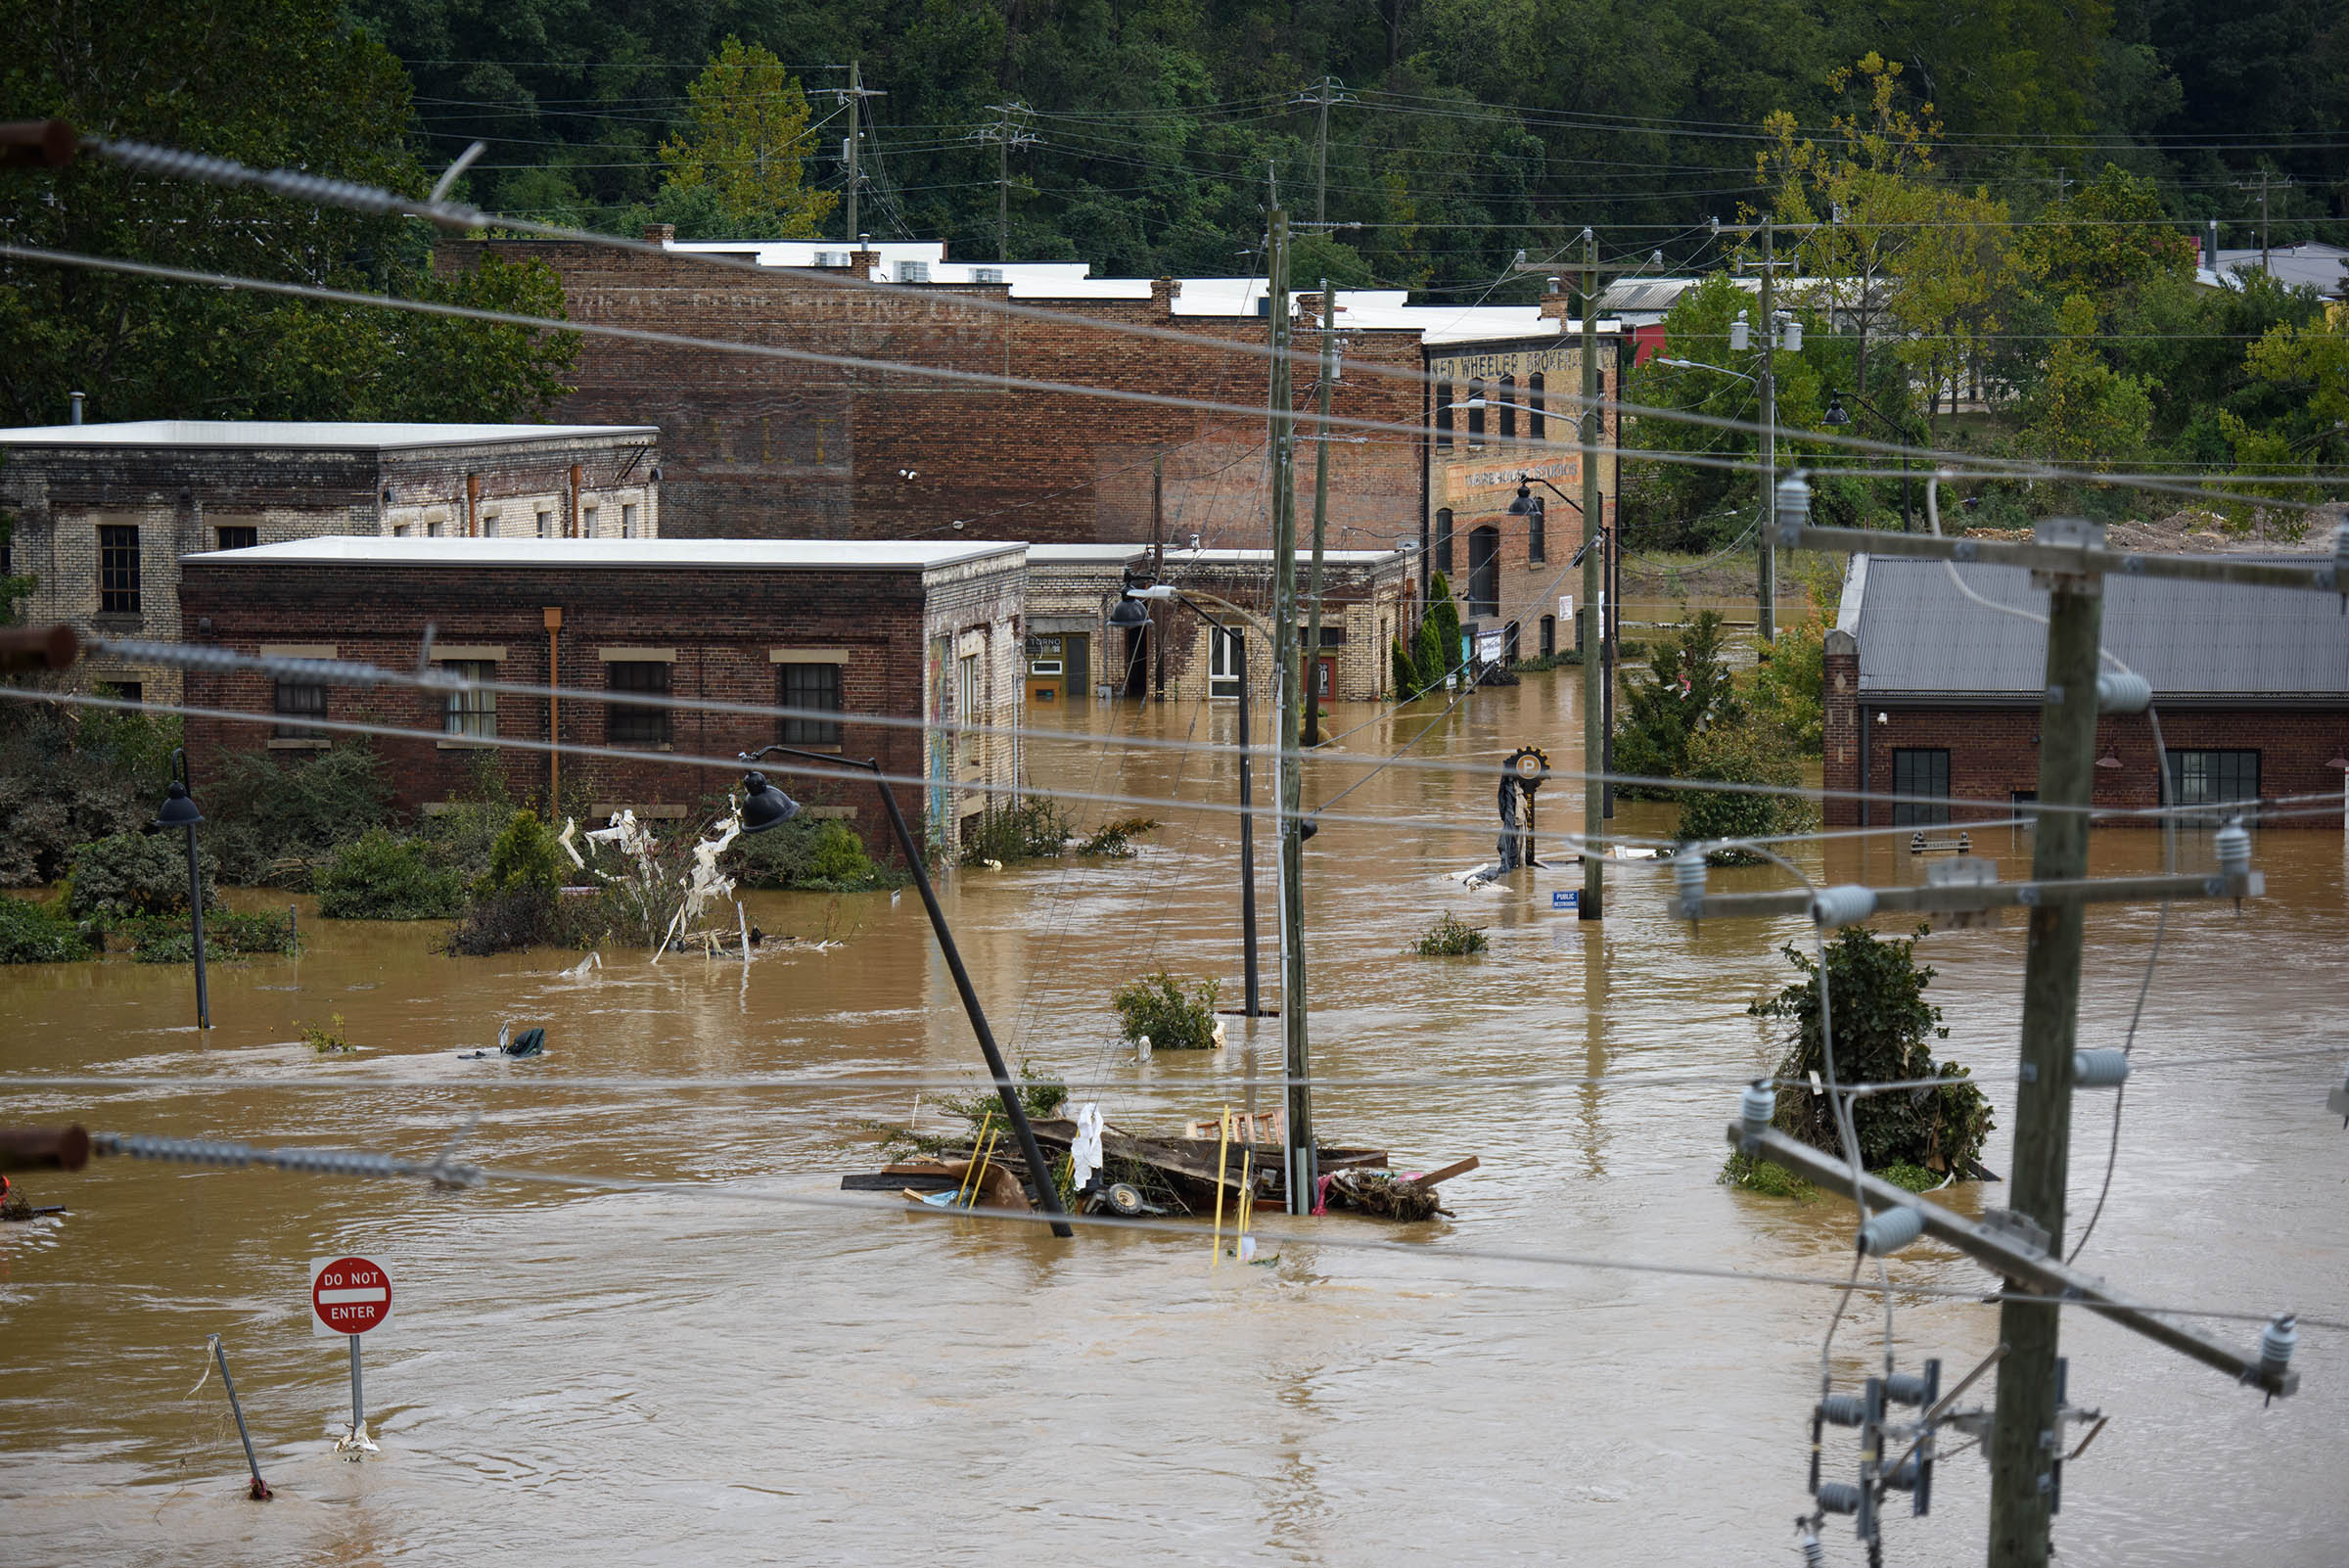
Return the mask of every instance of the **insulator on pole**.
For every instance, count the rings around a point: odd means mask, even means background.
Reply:
[[[1815,895],[1812,905],[1812,918],[1820,927],[1841,927],[1865,920],[1875,911],[1876,898],[1874,890],[1859,885],[1841,885],[1821,889]]]
[[[1868,1217],[1862,1226],[1859,1238],[1859,1250],[1867,1256],[1882,1257],[1898,1252],[1920,1237],[1924,1227],[1924,1217],[1917,1209],[1902,1206],[1884,1210]]]
[[[1865,1399],[1862,1396],[1854,1394],[1830,1394],[1822,1397],[1818,1407],[1819,1415],[1829,1424],[1845,1427],[1857,1427],[1865,1421],[1866,1414]]]
[[[1798,471],[1779,482],[1774,492],[1775,520],[1780,530],[1801,528],[1809,522],[1813,496],[1813,489],[1806,476]]]
[[[1896,1373],[1884,1379],[1884,1397],[1890,1403],[1911,1407],[1924,1405],[1932,1398],[1931,1381],[1926,1375],[1917,1373]]]
[[[1840,1514],[1857,1514],[1862,1506],[1863,1491],[1856,1483],[1828,1482],[1820,1485],[1816,1495],[1816,1502],[1822,1512]]]
[[[2149,682],[2144,676],[2132,672],[2103,672],[2096,677],[2098,714],[2136,714],[2144,712],[2150,706],[2152,694]]]
[[[2296,1315],[2291,1314],[2280,1314],[2263,1329],[2261,1340],[2261,1370],[2272,1376],[2280,1376],[2288,1367],[2297,1343]]]
[[[2114,1047],[2074,1052],[2074,1087],[2079,1088],[2118,1087],[2129,1077],[2129,1057],[2126,1051]]]
[[[1758,1135],[1771,1126],[1774,1115],[1774,1093],[1768,1079],[1757,1079],[1742,1091],[1740,1099],[1740,1124],[1748,1135]]]
[[[1703,899],[1706,889],[1708,869],[1706,854],[1696,847],[1682,849],[1672,860],[1677,894],[1686,904],[1694,904]],[[1694,909],[1686,911],[1690,918],[1694,918]]]
[[[2230,878],[2248,874],[2250,866],[2251,840],[2239,817],[2232,819],[2214,835],[2214,847],[2222,873]]]
[[[1823,1568],[1825,1557],[1823,1545],[1816,1530],[1806,1527],[1799,1543],[1805,1568]]]

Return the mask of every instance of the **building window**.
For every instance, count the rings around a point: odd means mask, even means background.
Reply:
[[[582,529],[582,536],[591,538],[597,536],[600,507],[589,506],[582,509],[583,524]]]
[[[111,696],[120,701],[143,706],[143,682],[123,680],[101,680],[98,684],[98,693],[102,696]]]
[[[554,536],[554,512],[542,509],[535,512],[535,525],[537,536],[543,538]]]
[[[1540,649],[1541,657],[1545,660],[1554,658],[1556,651],[1556,617],[1544,614],[1540,620]]]
[[[274,685],[274,711],[281,720],[273,727],[273,737],[280,739],[323,739],[324,732],[299,721],[303,719],[322,720],[327,716],[327,688],[324,684],[279,679]]]
[[[1468,449],[1472,451],[1481,450],[1486,427],[1486,416],[1484,384],[1480,380],[1469,383],[1468,405]]]
[[[1537,440],[1545,439],[1545,379],[1543,373],[1538,372],[1531,375],[1528,382],[1528,434],[1530,438]]]
[[[1945,803],[1950,794],[1950,752],[1946,749],[1895,749],[1892,754],[1893,769],[1892,791],[1896,796],[1937,798]],[[1947,825],[1950,820],[1949,807],[1925,801],[1900,800],[1893,807],[1893,825],[1918,827]]]
[[[622,538],[632,538],[638,536],[637,528],[638,507],[631,503],[623,503],[622,507]]]
[[[1454,426],[1453,388],[1451,382],[1439,382],[1436,388],[1435,430],[1437,451],[1446,452],[1452,450]]]
[[[1486,525],[1472,530],[1469,537],[1467,614],[1471,616],[1497,616],[1499,612],[1499,591],[1498,530]]]
[[[2260,793],[2260,753],[2255,750],[2174,750],[2169,752],[2171,805],[2196,806],[2257,801]],[[2216,822],[2233,813],[2215,811],[2198,816],[2201,821]]]
[[[1546,545],[1546,529],[1545,506],[1541,496],[1530,497],[1533,506],[1526,517],[1528,535],[1528,558],[1530,563],[1542,563],[1545,561]]]
[[[135,526],[100,526],[97,530],[99,539],[99,563],[100,614],[138,615],[141,611],[139,529]]]
[[[444,730],[450,735],[477,738],[493,738],[497,734],[495,691],[476,688],[450,690],[446,696]],[[486,661],[447,661],[440,667],[447,677],[472,682],[488,682],[496,679],[496,665]]]
[[[493,537],[498,534],[499,515],[494,509],[482,513],[482,534],[485,537]]]
[[[981,660],[977,654],[962,655],[957,661],[957,721],[966,726],[978,724],[981,715]],[[961,754],[966,761],[975,761],[982,738],[967,726],[961,733]]]
[[[607,709],[607,735],[614,745],[666,745],[671,742],[671,710],[614,702]],[[670,693],[671,664],[659,661],[607,661],[607,687],[612,692],[666,699]]]
[[[441,521],[431,521],[426,524],[426,537],[439,537],[443,535],[444,526]]]
[[[1516,384],[1513,375],[1504,375],[1499,379],[1497,398],[1499,435],[1505,439],[1513,439],[1517,433]]]
[[[1245,653],[1242,629],[1237,626],[1210,625],[1209,695],[1211,699],[1238,698],[1245,675]]]
[[[393,525],[392,532],[394,537],[406,537],[410,535],[412,526],[405,524]]]
[[[1440,509],[1437,513],[1433,556],[1434,571],[1449,576],[1453,567],[1453,515],[1451,509]]]
[[[779,668],[778,704],[786,708],[843,712],[842,666],[830,663],[785,664]],[[783,744],[810,747],[840,747],[843,743],[843,730],[839,721],[787,715],[782,721],[779,738]]]
[[[257,526],[239,526],[222,525],[215,529],[216,548],[223,551],[252,548],[257,544]]]

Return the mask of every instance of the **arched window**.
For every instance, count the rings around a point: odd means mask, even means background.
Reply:
[[[1545,507],[1539,496],[1532,498],[1534,502],[1533,508],[1526,516],[1528,531],[1528,558],[1530,563],[1542,563],[1545,561],[1546,539]]]
[[[1556,655],[1556,617],[1544,614],[1540,620],[1540,652],[1543,659],[1550,659]]]
[[[1453,515],[1451,509],[1440,509],[1436,514],[1436,522],[1433,554],[1433,571],[1449,576],[1453,568],[1452,538],[1453,534]]]
[[[1529,410],[1528,423],[1530,439],[1545,439],[1545,379],[1543,373],[1536,372],[1529,377],[1527,402]]]
[[[1487,525],[1472,530],[1468,544],[1468,577],[1467,614],[1472,617],[1498,615],[1499,608],[1499,535],[1497,528]]]
[[[1454,421],[1452,383],[1441,382],[1436,385],[1435,409],[1436,450],[1448,452],[1452,449]]]
[[[1498,381],[1497,403],[1499,436],[1505,439],[1514,439],[1517,433],[1516,382],[1513,375],[1505,375]]]
[[[1468,403],[1468,446],[1471,451],[1482,449],[1486,427],[1485,389],[1481,379],[1469,383]]]

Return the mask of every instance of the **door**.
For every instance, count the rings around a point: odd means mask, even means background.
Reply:
[[[1056,703],[1063,699],[1068,688],[1067,664],[1064,635],[1059,633],[1032,633],[1027,638],[1024,652],[1026,667],[1024,685],[1028,702],[1035,704]]]
[[[1210,627],[1210,653],[1209,697],[1220,700],[1237,699],[1241,692],[1241,683],[1245,675],[1245,652],[1240,628],[1216,625]]]
[[[1315,677],[1313,687],[1317,703],[1324,708],[1335,701],[1337,659],[1333,656],[1323,655],[1314,660]]]
[[[1088,633],[1067,632],[1061,634],[1066,684],[1062,701],[1082,703],[1092,695],[1092,679]]]

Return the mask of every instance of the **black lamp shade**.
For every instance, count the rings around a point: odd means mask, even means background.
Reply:
[[[1506,509],[1508,515],[1515,516],[1530,515],[1543,510],[1542,501],[1530,493],[1530,486],[1521,484],[1514,498]]]
[[[1851,416],[1843,405],[1839,394],[1830,393],[1829,405],[1822,417],[1822,424],[1831,427],[1842,427],[1851,423]]]
[[[1144,625],[1149,622],[1148,610],[1142,602],[1130,597],[1122,597],[1110,613],[1106,622],[1110,626],[1128,628]]]
[[[768,782],[762,773],[753,771],[744,777],[745,798],[742,809],[743,833],[753,834],[769,830],[795,818],[802,809],[800,805]]]
[[[175,779],[169,783],[165,800],[156,820],[156,826],[163,828],[191,827],[205,820],[184,784]]]

